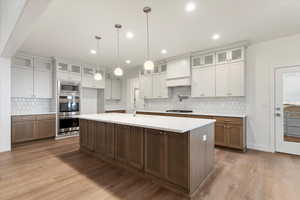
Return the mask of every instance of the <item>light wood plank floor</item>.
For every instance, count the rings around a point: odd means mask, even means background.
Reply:
[[[38,142],[33,144],[16,147],[13,152],[4,153],[0,153],[0,199],[3,200],[73,200],[132,199],[140,200],[149,199],[177,200],[182,198],[172,192],[162,188],[151,182],[128,172],[95,159],[78,152],[78,137],[59,141],[46,141]],[[300,158],[296,156],[250,151],[246,153],[241,153],[219,149],[216,149],[216,170],[204,186],[201,193],[195,199],[216,200],[237,200],[241,199],[252,200],[295,200],[300,198]]]

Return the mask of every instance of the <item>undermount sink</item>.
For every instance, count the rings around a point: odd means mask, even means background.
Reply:
[[[166,112],[172,112],[185,113],[191,113],[194,111],[190,110],[166,110]]]

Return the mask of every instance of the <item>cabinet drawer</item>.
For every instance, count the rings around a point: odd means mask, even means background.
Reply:
[[[35,118],[37,120],[42,120],[55,119],[56,117],[56,115],[54,114],[47,114],[45,115],[36,115]]]
[[[224,123],[237,124],[243,124],[243,120],[242,118],[226,117],[215,117],[216,121],[220,123]]]
[[[29,121],[34,121],[35,119],[36,118],[32,115],[23,115],[21,116],[12,116],[12,122],[16,122]]]

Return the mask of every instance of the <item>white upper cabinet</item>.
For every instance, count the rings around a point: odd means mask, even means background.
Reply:
[[[112,82],[110,78],[107,78],[105,82],[105,98],[106,100],[110,100],[112,96],[112,92],[111,94],[112,90]]]
[[[11,96],[13,97],[17,97],[30,98],[34,97],[34,81],[33,83],[34,78],[34,74],[33,57],[24,55],[16,55],[16,56],[12,58],[11,79]]]
[[[215,70],[215,66],[211,66],[213,67],[194,68],[192,70],[192,89],[191,91],[192,97],[212,97],[216,96],[215,90],[216,90],[215,82],[216,78],[215,75],[216,71]]]
[[[81,65],[58,59],[57,58],[55,64],[56,62],[57,79],[67,81],[73,81],[80,82],[81,80]]]
[[[168,88],[166,84],[166,73],[163,73],[159,74],[153,74],[152,77],[152,98],[168,98]],[[150,94],[149,96],[151,96]]]
[[[244,60],[244,48],[242,47],[238,48],[236,48],[224,51],[217,52],[216,55],[216,63],[219,64],[223,64],[235,62],[239,62]]]
[[[122,89],[121,81],[120,79],[112,78],[111,78],[109,74],[107,74],[107,78],[105,80],[105,99],[108,100],[121,100],[121,93],[122,95],[121,87]]]
[[[243,62],[238,62],[221,65],[217,65],[216,68],[216,96],[244,96],[244,81],[245,83],[244,76],[245,78],[244,71],[244,62],[242,61]]]
[[[167,67],[167,79],[173,79],[177,78],[190,77],[190,59],[188,58],[183,58],[185,59],[181,59],[168,62]]]
[[[141,84],[142,96],[146,99],[153,98],[153,84],[152,75],[142,75],[141,78],[141,82],[140,86]]]
[[[53,98],[53,74],[52,59],[42,58],[37,57],[34,59],[35,67],[35,73],[34,84],[35,96],[38,98]]]
[[[217,65],[216,68],[216,96],[221,96],[221,97],[225,96],[229,96],[229,64],[225,64],[223,65]]]
[[[23,54],[19,54],[12,58],[12,71],[11,76],[12,84],[11,97],[34,98],[53,98],[53,73],[52,60],[47,58],[36,57],[24,55]]]
[[[84,66],[82,72],[82,87],[90,88],[101,89],[105,88],[105,75],[104,71],[100,70],[97,71],[95,67],[89,66]],[[96,72],[97,72],[101,73],[102,77],[102,80],[95,80],[94,76]]]
[[[186,58],[183,58],[175,60],[168,62],[167,67],[167,77],[166,75],[167,82],[167,86],[170,87],[185,86],[189,86],[191,85],[191,81],[190,78],[191,74],[190,57]]]
[[[210,54],[206,54],[197,56],[193,56],[192,59],[192,67],[205,67],[215,65],[215,53],[208,53]]]
[[[112,79],[111,82],[111,99],[114,100],[120,100],[121,98],[121,81],[118,79]]]
[[[161,98],[168,98],[168,90],[166,77],[167,69],[167,64],[165,63],[161,63],[157,65],[156,64],[154,70],[150,73],[146,71],[142,70],[141,72],[140,81],[140,85],[141,95],[144,99]]]
[[[244,81],[245,73],[244,75],[245,71],[244,62],[237,62],[230,64],[229,71],[229,96],[244,96],[245,94],[245,79]]]

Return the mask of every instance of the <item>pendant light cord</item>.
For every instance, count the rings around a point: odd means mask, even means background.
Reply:
[[[120,67],[120,55],[119,50],[120,52],[119,45],[119,28],[117,28],[117,51],[118,63],[118,67]]]
[[[150,58],[150,54],[149,39],[149,18],[148,13],[146,14],[147,20],[147,60],[151,59]]]

